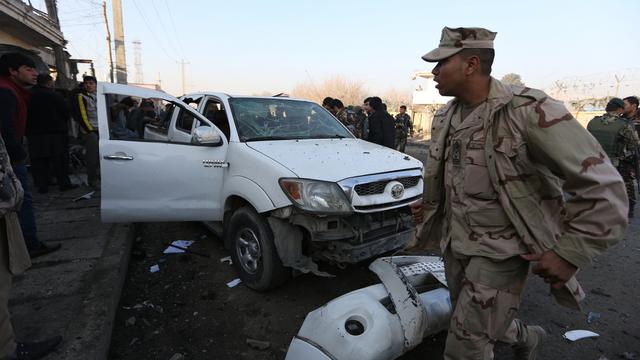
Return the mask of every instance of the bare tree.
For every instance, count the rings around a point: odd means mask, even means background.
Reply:
[[[387,104],[387,108],[389,112],[397,112],[401,105],[406,105],[409,110],[411,109],[412,97],[412,93],[408,90],[400,90],[393,88],[386,91],[382,97],[383,102]]]
[[[346,106],[351,105],[360,105],[365,97],[364,83],[363,81],[348,79],[341,75],[335,75],[317,84],[311,80],[299,83],[292,89],[292,96],[311,100],[320,104],[325,97],[339,98]]]
[[[515,73],[508,73],[502,77],[501,82],[505,84],[510,85],[525,86],[525,85],[522,80],[520,75]]]

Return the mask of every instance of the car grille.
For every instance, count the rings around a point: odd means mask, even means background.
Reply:
[[[359,196],[365,196],[369,195],[382,194],[387,184],[392,181],[397,181],[401,183],[405,188],[410,188],[416,186],[419,182],[422,176],[413,176],[411,177],[404,177],[396,179],[380,181],[356,185],[354,189]]]

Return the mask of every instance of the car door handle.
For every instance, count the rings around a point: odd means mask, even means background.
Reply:
[[[106,160],[133,160],[134,158],[133,156],[123,155],[117,155],[113,154],[111,155],[105,155],[103,158]]]
[[[229,163],[225,162],[227,161],[215,160],[202,160],[202,163],[204,167],[208,168],[212,167],[217,168],[225,168],[229,167]]]

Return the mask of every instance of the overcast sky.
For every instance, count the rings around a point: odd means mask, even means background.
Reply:
[[[124,26],[129,82],[135,81],[133,40],[141,40],[144,82],[156,82],[159,76],[165,90],[175,95],[181,94],[180,60],[186,60],[187,91],[214,90],[240,94],[289,92],[300,81],[318,82],[337,74],[362,81],[371,93],[381,93],[388,89],[412,90],[411,73],[421,70],[430,70],[432,65],[422,61],[419,57],[437,45],[443,26],[479,26],[498,32],[495,44],[497,54],[493,74],[498,78],[509,72],[519,73],[527,85],[540,88],[549,88],[555,80],[569,78],[611,78],[614,74],[627,75],[621,91],[633,91],[640,80],[640,47],[637,43],[638,1],[629,0],[591,1],[564,0],[527,2],[519,1],[362,1],[321,1],[289,0],[269,1],[123,0]],[[67,48],[74,58],[94,59],[99,80],[107,79],[107,54],[101,0],[58,0],[62,29],[69,43]],[[112,33],[111,2],[107,0],[107,9]],[[42,6],[43,0],[31,0],[35,7]]]

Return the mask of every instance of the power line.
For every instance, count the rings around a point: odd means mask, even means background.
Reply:
[[[180,38],[178,35],[174,21],[172,16],[169,16],[170,22],[172,26],[174,33],[175,38],[178,45],[181,53],[184,53],[184,50],[181,43]],[[167,0],[164,0],[164,3],[168,14],[171,14],[171,10],[170,10],[168,5]]]
[[[145,24],[151,33],[158,42],[158,44],[162,50],[169,59],[173,61],[177,60],[169,54],[164,47],[162,42],[155,33],[150,25],[147,20],[143,13],[140,9],[136,1],[137,0],[132,1]]]
[[[155,1],[151,1],[152,6],[157,16],[157,19],[160,24],[160,26],[163,30],[165,34],[168,41],[169,39],[173,45],[173,41],[169,35],[168,30],[167,32],[167,27],[164,26],[162,18],[155,4]],[[180,52],[180,48],[176,46],[175,47],[176,52]]]

